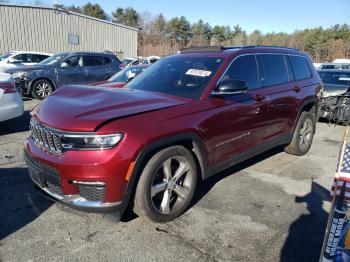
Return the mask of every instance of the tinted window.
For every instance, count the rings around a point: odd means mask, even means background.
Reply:
[[[32,62],[37,63],[38,63],[42,61],[47,58],[49,57],[46,55],[32,54]]]
[[[319,74],[323,82],[327,84],[335,84],[346,85],[350,85],[350,73],[328,72],[319,71]]]
[[[67,68],[82,67],[83,65],[83,60],[81,56],[75,56],[71,57],[67,59],[63,62],[61,63],[60,67],[63,68]]]
[[[160,60],[154,64],[133,80],[126,86],[129,88],[134,89],[151,91],[189,98],[199,98],[210,81],[214,76],[225,58],[219,57],[195,57],[184,55],[175,55]]]
[[[99,66],[103,65],[102,57],[96,56],[85,56],[84,59],[84,65],[87,66]]]
[[[286,65],[283,55],[273,54],[261,54],[263,55],[259,55],[261,62],[264,74],[263,78],[264,80],[264,85],[266,86],[270,86],[285,83],[289,81]]]
[[[110,63],[113,61],[108,57],[103,57],[103,62],[105,65]]]
[[[31,62],[31,55],[27,54],[20,54],[15,56],[12,58],[18,62],[25,63]]]
[[[312,73],[309,66],[307,61],[305,57],[297,56],[289,56],[290,61],[293,69],[295,79],[298,80],[309,78],[312,76]]]
[[[248,88],[249,89],[255,89],[260,87],[259,82],[259,77],[255,55],[245,55],[247,56],[243,56],[239,57],[235,60],[234,61],[226,72],[222,79],[223,80],[231,79],[232,80],[238,80],[245,81]]]

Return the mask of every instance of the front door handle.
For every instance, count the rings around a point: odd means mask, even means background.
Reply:
[[[261,94],[257,94],[254,96],[254,100],[258,102],[259,102],[265,99],[265,96]]]

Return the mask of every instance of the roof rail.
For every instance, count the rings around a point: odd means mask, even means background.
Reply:
[[[281,46],[265,45],[252,45],[248,46],[243,46],[240,48],[245,48],[243,49],[248,48],[276,48],[287,49],[300,51],[296,48],[286,47]]]
[[[221,46],[189,46],[191,47],[187,47],[180,49],[180,53],[185,53],[202,52],[219,52],[225,49],[225,47]]]
[[[180,49],[179,53],[184,53],[203,52],[220,52],[225,50],[236,49],[241,49],[260,48],[276,48],[293,50],[300,51],[298,50],[299,49],[280,46],[259,45],[239,46],[223,46],[219,45],[221,46],[193,46],[187,47]]]

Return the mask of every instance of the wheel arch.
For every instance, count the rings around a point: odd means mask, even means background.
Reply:
[[[293,134],[297,125],[299,118],[302,112],[313,112],[315,115],[316,122],[317,120],[319,107],[319,103],[317,97],[309,97],[302,102],[299,108],[297,116],[294,122],[292,133]]]
[[[55,91],[57,88],[56,83],[51,79],[47,77],[38,77],[32,80],[31,81],[29,85],[29,89],[28,91],[29,95],[31,93],[34,86],[37,81],[41,80],[45,80],[48,81],[53,87]]]
[[[154,142],[145,147],[139,154],[137,158],[132,172],[130,176],[126,191],[128,194],[126,195],[131,195],[135,188],[140,177],[141,172],[150,158],[157,152],[165,148],[172,146],[179,145],[183,146],[191,152],[197,164],[198,169],[200,173],[199,174],[198,178],[201,179],[205,178],[205,172],[207,164],[204,146],[200,139],[196,134],[190,133],[185,133],[161,139]]]

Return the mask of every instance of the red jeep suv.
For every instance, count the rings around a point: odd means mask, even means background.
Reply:
[[[112,213],[119,218],[128,205],[132,205],[136,213],[157,222],[165,222],[174,219],[185,211],[194,195],[197,183],[201,179],[205,179],[226,168],[279,145],[285,145],[285,152],[296,155],[304,155],[311,147],[322,87],[321,81],[308,55],[297,50],[279,47],[259,46],[239,47],[196,47],[183,49],[177,54],[163,58],[123,88],[83,86],[65,86],[54,92],[33,111],[30,126],[31,133],[24,145],[25,157],[32,179],[39,190],[51,198],[76,208],[93,212]]]

